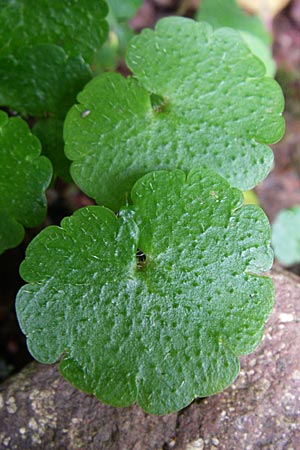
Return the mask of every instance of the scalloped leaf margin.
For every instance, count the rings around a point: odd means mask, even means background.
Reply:
[[[134,77],[123,78],[116,74],[108,74],[94,78],[78,96],[79,104],[74,106],[67,115],[64,131],[66,157],[73,161],[71,168],[72,177],[82,190],[101,204],[116,210],[127,201],[134,182],[142,175],[153,170],[179,168],[187,172],[192,168],[205,166],[225,177],[232,185],[243,190],[249,190],[267,176],[273,161],[273,152],[266,144],[281,139],[284,129],[282,114],[284,102],[280,86],[273,80],[266,77],[263,65],[250,51],[238,33],[229,29],[221,29],[214,32],[209,25],[188,19],[171,17],[159,20],[154,31],[146,29],[131,41],[127,57],[128,66],[134,72]]]
[[[24,226],[29,227],[33,227],[39,225],[44,218],[46,211],[46,205],[45,190],[49,186],[52,175],[52,167],[50,162],[45,156],[40,156],[41,148],[39,140],[31,134],[26,122],[19,118],[10,118],[2,111],[0,111],[0,165],[1,169],[0,174],[0,253],[19,244],[22,240],[24,236]]]
[[[98,206],[83,208],[62,221],[61,227],[47,227],[29,246],[21,270],[22,277],[29,283],[19,291],[16,307],[21,328],[27,336],[29,349],[35,358],[44,363],[52,363],[64,356],[60,366],[63,376],[82,390],[95,394],[102,402],[117,406],[127,406],[136,401],[145,411],[156,414],[164,414],[181,409],[197,397],[210,395],[227,387],[235,378],[239,369],[238,356],[252,351],[260,341],[265,323],[271,311],[274,293],[272,281],[259,275],[273,264],[268,220],[261,209],[255,206],[244,206],[241,192],[231,188],[226,181],[214,173],[203,169],[191,172],[188,177],[181,171],[160,171],[146,175],[135,184],[132,193],[133,205],[122,209],[118,218],[108,209]]]

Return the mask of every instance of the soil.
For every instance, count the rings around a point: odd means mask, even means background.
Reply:
[[[293,0],[274,20],[272,26],[274,38],[274,56],[278,66],[277,80],[282,86],[286,101],[285,117],[286,121],[286,133],[282,141],[273,146],[275,158],[274,169],[262,184],[256,188],[261,205],[272,222],[280,209],[300,204],[300,65],[300,0]],[[48,192],[48,215],[42,226],[36,229],[27,230],[24,241],[19,247],[7,251],[0,256],[0,272],[1,276],[0,291],[0,381],[19,370],[31,360],[30,356],[26,348],[25,338],[20,331],[15,317],[14,304],[16,293],[23,283],[18,273],[19,266],[24,257],[26,247],[32,238],[45,226],[51,224],[59,224],[63,217],[70,214],[77,208],[94,203],[73,185],[67,185],[58,179]],[[161,17],[177,13],[191,17],[198,2],[197,0],[145,0],[136,17],[132,20],[131,25],[137,32],[146,26],[153,27],[156,21]],[[300,274],[299,267],[292,267],[293,271]]]

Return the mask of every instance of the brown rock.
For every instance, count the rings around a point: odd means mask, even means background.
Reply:
[[[162,417],[156,417],[146,414],[136,406],[120,409],[103,405],[90,396],[78,391],[60,377],[57,366],[44,366],[34,363],[3,385],[0,397],[0,449],[16,449],[125,450],[197,450],[298,450],[300,439],[300,288],[300,278],[274,268],[272,275],[276,288],[276,303],[274,311],[267,325],[263,342],[255,352],[241,360],[242,370],[235,383],[224,392],[194,403],[177,414],[172,414]]]

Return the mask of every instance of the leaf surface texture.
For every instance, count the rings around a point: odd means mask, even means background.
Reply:
[[[213,172],[202,169],[193,171],[187,176],[181,171],[161,171],[150,173],[139,180],[132,189],[132,205],[122,209],[118,218],[109,210],[100,206],[92,206],[76,211],[72,217],[63,219],[60,227],[53,226],[44,230],[29,245],[26,258],[21,267],[22,277],[29,283],[20,290],[17,299],[17,315],[22,328],[27,337],[29,349],[36,359],[44,363],[52,363],[63,357],[60,365],[62,373],[70,382],[83,390],[94,394],[105,403],[123,407],[136,402],[149,413],[162,414],[181,409],[197,397],[206,396],[222,390],[233,381],[239,370],[238,356],[252,351],[260,341],[264,324],[274,303],[272,280],[259,275],[271,266],[270,232],[267,219],[261,209],[255,206],[243,206],[242,194]]]
[[[221,29],[214,32],[209,25],[182,18],[166,18],[158,22],[155,31],[145,29],[130,42],[127,57],[128,66],[134,72],[134,77],[123,78],[116,74],[108,74],[94,78],[78,96],[79,104],[74,106],[67,115],[64,131],[66,156],[73,161],[71,168],[72,177],[82,190],[101,204],[117,209],[126,201],[134,183],[140,176],[153,170],[178,168],[188,172],[191,168],[204,166],[212,169],[222,175],[234,186],[246,190],[250,189],[264,178],[269,171],[273,160],[272,150],[264,144],[275,142],[281,138],[284,130],[284,123],[281,114],[283,107],[283,96],[278,84],[265,76],[264,66],[250,51],[237,32],[227,29]]]
[[[40,143],[36,137],[32,135],[26,123],[21,118],[8,118],[5,112],[0,111],[0,220],[0,253],[9,248],[16,246],[22,241],[24,234],[24,226],[29,227],[33,227],[39,225],[42,221],[46,212],[46,205],[45,190],[48,186],[50,182],[52,174],[52,169],[50,161],[45,157],[40,155]]]

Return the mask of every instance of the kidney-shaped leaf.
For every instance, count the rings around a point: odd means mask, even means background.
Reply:
[[[0,253],[7,249],[15,246],[19,244],[23,238],[24,234],[24,230],[23,226],[29,227],[36,226],[43,220],[46,210],[46,201],[44,192],[50,182],[52,174],[52,169],[50,161],[45,157],[40,155],[40,144],[37,138],[32,135],[26,123],[21,118],[13,118],[9,119],[3,111],[0,111],[0,224]]]
[[[264,144],[276,141],[282,136],[284,125],[281,115],[283,100],[281,90],[275,81],[265,77],[262,63],[253,56],[237,32],[225,28],[213,32],[209,25],[182,18],[167,18],[158,22],[155,32],[147,29],[129,43],[128,64],[136,76],[125,78],[115,74],[107,74],[93,79],[78,96],[79,105],[75,105],[68,114],[65,125],[66,156],[74,161],[71,167],[72,177],[86,193],[96,199],[98,203],[117,209],[124,201],[135,181],[150,170],[179,168],[187,171],[194,167],[208,166],[228,179],[232,185],[248,190],[265,177],[271,166],[273,158],[272,151]]]
[[[162,414],[177,410],[189,404],[196,396],[207,396],[223,389],[231,383],[238,373],[239,365],[237,356],[251,351],[260,341],[264,324],[271,310],[273,299],[273,286],[271,280],[257,274],[268,269],[272,262],[269,225],[264,213],[256,206],[242,206],[242,193],[230,187],[226,181],[214,173],[203,169],[191,172],[187,178],[182,171],[159,171],[146,175],[135,184],[132,193],[133,206],[121,210],[119,219],[107,208],[94,206],[78,210],[72,217],[63,219],[60,228],[55,226],[45,229],[29,245],[26,258],[21,267],[22,277],[29,283],[20,290],[17,299],[17,311],[20,324],[28,339],[29,349],[35,358],[44,363],[53,363],[63,355],[60,367],[63,375],[72,383],[85,391],[93,393],[103,402],[118,406],[124,406],[136,402],[148,412]]]

